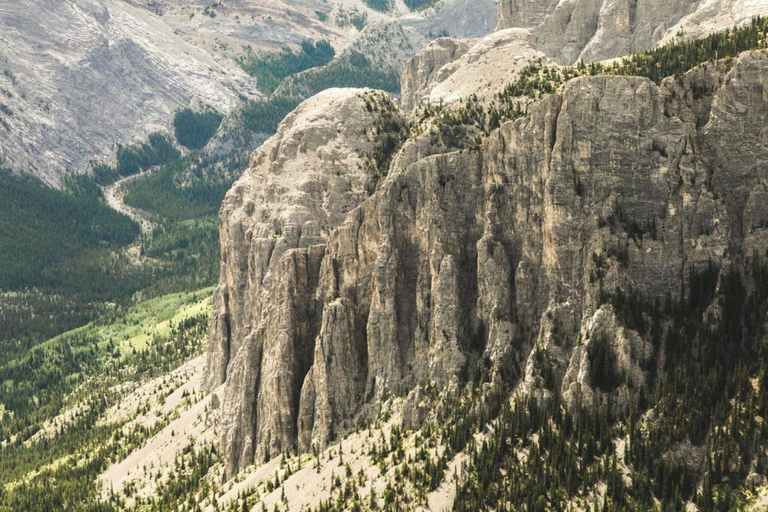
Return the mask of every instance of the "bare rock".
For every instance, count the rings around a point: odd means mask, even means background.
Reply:
[[[223,438],[230,467],[239,467],[268,458],[297,445],[299,438],[297,422],[302,387],[312,364],[316,335],[324,332],[318,357],[325,358],[343,342],[343,330],[332,325],[321,331],[324,303],[317,290],[326,235],[369,194],[372,171],[364,163],[364,155],[373,150],[375,126],[382,112],[368,110],[365,103],[373,98],[397,117],[396,104],[382,93],[350,89],[330,89],[304,102],[280,124],[277,134],[254,153],[248,170],[227,195],[221,213],[222,260],[219,286],[215,293],[206,374],[206,385],[210,390],[226,382],[222,408]],[[333,392],[317,384],[312,394],[319,413],[325,407],[337,407]],[[346,358],[340,368],[347,371]],[[349,331],[346,337],[357,339]]]
[[[749,286],[746,260],[756,250],[764,250],[768,221],[762,199],[768,155],[764,141],[768,112],[766,54],[745,53],[729,65],[706,66],[659,86],[639,77],[598,76],[573,79],[562,90],[531,105],[526,116],[505,124],[485,138],[478,150],[426,155],[406,144],[377,191],[348,213],[299,207],[294,183],[302,183],[298,169],[324,184],[305,164],[332,147],[367,144],[360,136],[367,121],[354,118],[356,97],[348,97],[344,119],[359,128],[317,144],[300,130],[287,139],[294,123],[316,109],[303,107],[254,158],[252,168],[229,195],[222,213],[223,268],[219,299],[215,321],[211,350],[233,354],[225,375],[220,363],[209,365],[212,386],[225,380],[224,443],[229,471],[297,444],[302,449],[329,442],[378,401],[392,395],[407,396],[404,423],[418,426],[425,416],[423,389],[459,389],[479,363],[524,394],[625,410],[647,389],[650,364],[659,355],[642,312],[633,305],[688,298],[688,276],[697,271],[739,272]],[[289,228],[291,218],[312,223],[312,236],[325,239],[325,246],[304,247],[302,227]],[[284,225],[283,233],[272,243],[270,231],[260,223]],[[306,139],[307,154],[289,148]],[[229,339],[222,343],[217,333],[229,331]]]
[[[443,37],[434,40],[415,56],[406,63],[403,70],[401,82],[401,99],[402,107],[407,111],[412,110],[426,94],[425,90],[434,81],[438,81],[442,78],[437,75],[443,66],[461,57],[471,47],[471,40],[462,40]]]
[[[748,23],[753,16],[768,14],[768,4],[741,0],[736,2],[699,0],[675,0],[664,2],[649,0],[579,0],[568,2],[560,2],[556,0],[500,0],[499,5],[499,21],[497,29],[512,28],[529,28],[536,38],[536,48],[561,64],[574,64],[581,60],[587,62],[609,59],[643,51],[668,42],[675,38],[698,37],[739,24]]]
[[[402,74],[403,94],[403,108],[410,110],[423,103],[435,105],[452,103],[475,95],[480,99],[486,100],[502,90],[509,82],[514,80],[516,74],[530,62],[537,59],[548,60],[544,54],[535,49],[535,40],[528,30],[521,29],[500,30],[481,38],[472,40],[460,40],[444,38],[436,40],[415,56],[405,66]]]

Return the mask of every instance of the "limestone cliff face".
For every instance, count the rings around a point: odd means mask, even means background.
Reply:
[[[644,78],[599,76],[574,79],[561,92],[531,105],[527,115],[492,132],[477,150],[417,157],[409,142],[376,192],[348,212],[336,211],[339,201],[317,201],[315,207],[299,210],[296,192],[281,175],[333,176],[340,171],[352,185],[365,179],[349,167],[329,165],[329,159],[287,159],[289,147],[305,147],[307,154],[331,154],[330,149],[367,144],[359,135],[366,123],[351,115],[334,125],[323,142],[290,143],[288,119],[276,137],[255,154],[251,169],[229,194],[221,214],[223,261],[209,354],[209,384],[224,383],[224,446],[229,472],[295,444],[300,450],[326,443],[382,397],[399,393],[418,406],[418,385],[432,381],[448,392],[458,389],[479,360],[520,391],[545,398],[557,392],[568,402],[579,396],[599,405],[609,398],[614,407],[626,407],[647,383],[647,362],[656,355],[647,335],[623,325],[607,297],[618,291],[649,300],[684,297],[691,270],[708,268],[744,270],[745,256],[768,249],[768,146],[768,55],[747,52],[730,64],[707,64],[659,87]],[[597,343],[608,348],[625,380],[609,388],[593,380],[588,353]],[[330,199],[336,189],[312,185],[313,194]],[[352,94],[342,104],[352,113],[359,103]],[[283,235],[273,236],[272,223],[282,219]]]
[[[380,114],[369,109],[372,100],[393,104],[384,93],[349,89],[329,89],[304,102],[282,122],[277,133],[253,154],[249,168],[228,193],[220,213],[222,257],[220,283],[214,295],[214,310],[207,361],[206,384],[210,390],[227,381],[223,395],[223,413],[227,455],[234,465],[249,464],[257,451],[260,458],[274,455],[296,443],[296,418],[301,387],[313,359],[312,353],[319,330],[322,305],[315,297],[325,237],[335,227],[367,196],[374,178],[362,156],[374,148],[376,127]]]
[[[442,67],[464,55],[470,47],[474,40],[458,39],[443,37],[434,40],[415,56],[406,63],[402,74],[401,85],[402,105],[404,109],[411,110],[415,107],[419,99],[425,95],[424,89],[435,80],[439,80],[438,74]]]
[[[409,112],[424,102],[434,105],[456,102],[474,95],[486,101],[515,79],[519,71],[534,60],[567,65],[615,58],[647,50],[675,39],[703,37],[712,32],[749,22],[756,15],[768,16],[768,2],[731,2],[688,0],[672,0],[664,3],[644,0],[576,0],[565,2],[550,0],[500,0],[498,31],[476,39],[438,38],[428,45],[405,64],[402,75],[402,107]]]
[[[747,22],[756,15],[768,13],[768,5],[762,2],[711,0],[673,0],[662,2],[651,0],[573,0],[569,1],[547,0],[500,0],[498,29],[517,27],[530,29],[537,39],[537,48],[560,63],[573,64],[580,60],[591,61],[613,58],[646,50],[676,37],[700,37],[712,31],[722,30],[735,24]]]

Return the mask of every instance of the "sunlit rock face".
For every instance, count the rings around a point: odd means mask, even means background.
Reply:
[[[568,1],[548,0],[500,0],[498,29],[511,28],[528,28],[535,35],[537,48],[561,64],[574,64],[581,60],[588,62],[613,58],[646,50],[675,38],[698,37],[747,22],[755,16],[768,14],[768,4],[751,0],[740,0],[733,2],[722,0],[673,0],[662,2],[654,0],[572,0]]]
[[[491,132],[476,150],[421,156],[404,148],[370,197],[357,150],[370,148],[365,132],[377,121],[356,92],[334,91],[311,99],[285,121],[277,135],[253,155],[251,167],[229,194],[221,213],[222,268],[208,357],[209,388],[222,385],[223,440],[229,473],[291,447],[305,450],[335,438],[385,396],[418,396],[417,387],[431,381],[447,392],[459,390],[478,361],[517,390],[545,399],[559,393],[562,399],[626,409],[649,384],[648,362],[657,355],[647,333],[629,327],[611,302],[619,295],[649,302],[686,298],[690,273],[714,268],[716,273],[737,271],[749,289],[748,255],[768,250],[766,193],[768,104],[768,56],[750,51],[729,63],[706,64],[660,85],[639,77],[598,76],[573,79],[562,90],[531,105],[526,115]],[[612,367],[599,376],[589,366],[596,350],[609,355]]]

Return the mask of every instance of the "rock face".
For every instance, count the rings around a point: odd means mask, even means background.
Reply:
[[[436,39],[406,63],[402,73],[401,86],[401,104],[404,109],[410,111],[417,105],[421,98],[428,96],[426,88],[435,81],[441,79],[438,75],[443,66],[463,56],[471,46],[473,41],[444,37]]]
[[[439,36],[462,38],[471,38],[482,37],[493,31],[498,21],[498,2],[494,0],[480,0],[469,2],[465,0],[439,0],[425,10],[419,9],[400,19],[403,27],[412,28],[432,40]]]
[[[482,38],[471,40],[461,40],[446,38],[437,39],[411,59],[404,67],[402,77],[402,107],[410,111],[420,103],[447,104],[475,95],[482,100],[488,99],[513,80],[517,72],[534,59],[547,60],[546,56],[534,48],[535,41],[527,29],[509,29],[496,32]]]
[[[731,26],[747,22],[756,15],[768,15],[768,6],[763,2],[740,0],[733,2],[721,0],[672,0],[664,3],[651,0],[575,0],[563,2],[556,0],[500,0],[498,29],[517,27],[530,29],[536,38],[537,48],[558,62],[564,64],[573,64],[581,60],[587,62],[612,58],[646,50],[676,37],[699,37],[713,31],[722,30]]]
[[[364,194],[351,147],[364,146],[367,118],[352,115],[362,109],[355,93],[325,108],[328,118],[345,119],[304,137],[295,125],[309,114],[306,105],[285,122],[277,136],[254,155],[251,169],[229,194],[221,214],[223,261],[209,356],[210,386],[225,382],[223,439],[229,472],[294,445],[302,450],[327,442],[384,396],[408,394],[427,381],[449,391],[461,385],[476,361],[485,361],[496,375],[517,384],[518,391],[546,397],[558,392],[567,402],[582,396],[599,406],[608,399],[614,408],[626,408],[646,384],[648,361],[656,355],[645,333],[628,328],[606,298],[619,293],[649,300],[685,297],[691,271],[706,269],[743,269],[747,255],[768,250],[766,173],[768,169],[768,55],[747,52],[731,63],[707,64],[658,86],[643,77],[587,76],[567,82],[563,91],[532,104],[527,115],[492,132],[477,150],[397,159],[384,183],[352,210]],[[312,190],[314,199],[342,193],[330,186],[339,172],[361,192],[329,201],[297,199]],[[620,383],[589,368],[596,349],[609,354]],[[312,179],[313,187],[293,185],[302,170]]]
[[[320,331],[330,342],[354,334],[344,328],[320,323],[323,305],[316,294],[326,235],[367,196],[374,178],[362,156],[374,150],[375,134],[382,112],[371,107],[374,102],[396,114],[396,107],[384,93],[349,89],[329,89],[304,102],[282,122],[276,135],[254,153],[249,168],[228,194],[221,211],[222,278],[214,296],[214,308],[206,375],[207,386],[212,390],[226,380],[223,413],[227,455],[234,465],[245,465],[280,452],[297,442],[296,422],[301,387],[311,363],[315,338]],[[350,321],[340,303],[337,313],[340,322]],[[340,364],[348,361],[340,356]]]

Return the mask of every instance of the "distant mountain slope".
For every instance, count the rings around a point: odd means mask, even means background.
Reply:
[[[169,130],[174,111],[183,106],[206,104],[227,115],[244,100],[261,98],[256,79],[248,75],[236,62],[246,51],[261,54],[308,40],[329,40],[339,53],[354,41],[366,25],[403,18],[403,27],[420,43],[402,58],[402,49],[378,45],[376,51],[392,51],[397,72],[402,63],[428,41],[431,33],[449,33],[461,37],[487,33],[495,23],[495,4],[490,0],[483,0],[477,15],[468,15],[466,0],[446,0],[433,8],[413,12],[402,2],[391,2],[390,12],[378,12],[362,0],[325,1],[321,0],[250,2],[83,0],[25,0],[0,4],[0,166],[35,174],[49,184],[58,186],[63,171],[85,172],[91,160],[112,160],[116,144],[143,139],[151,132]]]
[[[50,184],[58,184],[60,174],[67,170],[83,170],[90,159],[110,157],[116,142],[128,141],[165,127],[175,109],[196,99],[226,112],[238,104],[238,95],[257,96],[254,82],[232,63],[218,63],[206,52],[185,42],[163,23],[146,12],[119,1],[85,0],[50,2],[38,1],[5,2],[0,7],[0,94],[2,105],[0,165],[34,173]]]

